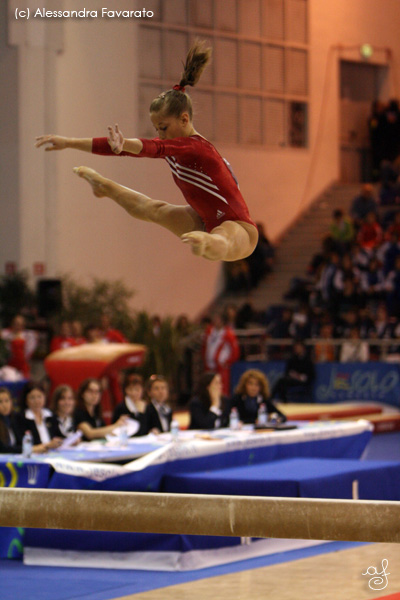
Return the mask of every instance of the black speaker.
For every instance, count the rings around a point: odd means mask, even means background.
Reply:
[[[43,279],[38,281],[37,287],[38,312],[40,317],[47,318],[52,316],[58,312],[60,312],[62,308],[62,282],[58,279]]]

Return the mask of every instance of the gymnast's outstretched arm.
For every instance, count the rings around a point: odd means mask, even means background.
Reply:
[[[62,150],[68,148],[80,150],[92,153],[92,138],[73,138],[50,134],[37,137],[34,145],[38,148],[45,145],[45,151]]]
[[[35,143],[37,148],[45,145],[45,151],[62,150],[69,148],[88,152],[92,153],[92,138],[72,138],[51,134],[37,137]],[[133,154],[139,154],[144,146],[138,138],[129,139],[125,139],[117,124],[115,127],[108,127],[108,135],[107,139],[111,149],[115,154],[119,154],[124,151]]]

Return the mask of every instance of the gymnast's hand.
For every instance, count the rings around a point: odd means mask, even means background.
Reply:
[[[35,147],[38,148],[46,144],[45,151],[62,150],[68,147],[67,144],[68,138],[61,136],[50,134],[52,135],[48,135],[40,136],[36,138]]]
[[[123,151],[124,141],[124,137],[122,133],[119,128],[117,123],[114,128],[110,126],[108,128],[108,135],[107,139],[111,149],[115,154],[119,154]]]

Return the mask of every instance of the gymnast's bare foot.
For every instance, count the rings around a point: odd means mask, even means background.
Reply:
[[[103,197],[107,195],[106,188],[105,184],[107,180],[93,169],[88,167],[82,166],[80,167],[75,167],[73,170],[77,175],[87,180],[92,187],[93,192],[96,197]]]
[[[183,234],[181,237],[182,242],[191,245],[192,253],[197,256],[201,256],[210,260],[223,260],[227,252],[228,242],[223,236],[211,234],[200,231],[194,231]]]
[[[196,231],[197,232],[192,232],[184,234],[181,237],[182,242],[191,245],[192,253],[198,256],[202,256],[204,252],[206,243],[204,236],[204,232],[200,232]]]

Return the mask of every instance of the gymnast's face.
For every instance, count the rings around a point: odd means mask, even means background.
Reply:
[[[185,137],[189,135],[189,132],[192,128],[188,113],[182,113],[181,117],[170,116],[166,116],[163,112],[155,113],[154,112],[150,114],[150,118],[159,138],[163,140],[168,139],[173,139],[179,137]]]

